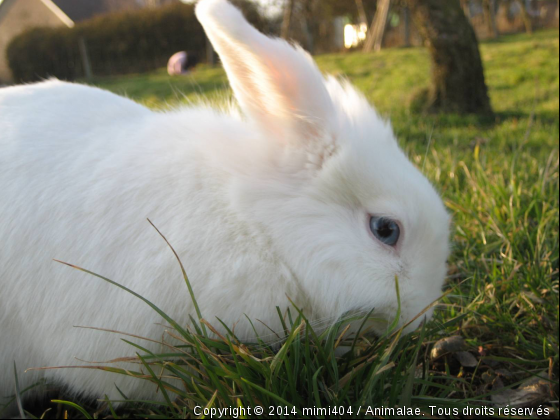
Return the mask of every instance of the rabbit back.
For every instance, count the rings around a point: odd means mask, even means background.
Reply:
[[[202,107],[163,113],[155,113],[134,102],[102,90],[53,80],[29,86],[0,89],[0,202],[2,250],[0,254],[0,334],[3,338],[0,366],[17,366],[22,387],[43,378],[62,383],[74,392],[119,398],[114,383],[134,397],[149,397],[156,389],[149,383],[89,369],[85,381],[83,368],[22,372],[27,369],[54,366],[99,366],[88,362],[105,362],[134,354],[134,349],[121,341],[118,335],[79,327],[97,327],[158,339],[164,332],[161,318],[140,300],[92,276],[53,262],[53,258],[83,267],[125,285],[155,303],[184,326],[195,312],[175,257],[146,219],[150,218],[173,245],[187,269],[202,311],[212,321],[215,316],[234,322],[241,321],[237,331],[242,336],[250,335],[250,326],[243,322],[245,313],[264,320],[269,316],[271,326],[278,316],[270,317],[270,308],[286,300],[291,274],[267,249],[263,239],[235,213],[230,202],[231,178],[212,156],[223,144],[247,135],[245,124],[237,118]],[[14,393],[12,368],[1,370],[0,396]],[[163,346],[140,342],[153,351],[161,351]],[[128,369],[139,370],[138,365],[129,365]]]

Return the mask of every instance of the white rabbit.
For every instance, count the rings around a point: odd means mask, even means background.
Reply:
[[[154,112],[134,102],[99,89],[55,80],[0,89],[0,395],[14,394],[13,365],[16,361],[22,388],[43,377],[66,384],[73,392],[120,399],[115,384],[131,398],[153,398],[155,385],[109,373],[83,369],[23,370],[34,367],[84,365],[86,361],[107,361],[136,353],[117,335],[73,326],[100,327],[157,339],[163,335],[162,319],[143,302],[95,277],[54,262],[54,258],[81,266],[121,283],[158,305],[178,322],[187,325],[195,311],[174,255],[146,219],[150,218],[173,245],[186,268],[203,316],[218,327],[215,316],[233,326],[239,337],[255,336],[244,314],[281,332],[276,307],[291,307],[287,295],[312,319],[333,319],[349,311],[369,311],[392,320],[396,312],[395,276],[399,278],[402,307],[401,325],[409,321],[441,294],[449,248],[449,217],[437,192],[399,149],[391,128],[348,83],[324,78],[308,54],[282,40],[267,38],[248,24],[239,11],[225,0],[201,0],[195,11],[222,60],[243,116],[206,107],[193,107],[167,112]],[[376,324],[375,330],[382,333],[387,325]],[[264,335],[271,332],[254,322]],[[409,329],[419,326],[420,318]]]

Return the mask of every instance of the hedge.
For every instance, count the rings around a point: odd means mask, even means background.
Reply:
[[[33,28],[14,38],[7,48],[7,57],[15,82],[30,82],[54,76],[64,80],[72,80],[86,76],[80,51],[80,43],[85,44],[93,75],[98,76],[137,73],[153,70],[165,66],[169,57],[177,51],[194,51],[198,57],[206,57],[206,39],[202,28],[194,15],[194,5],[175,3],[165,7],[117,13],[98,17],[78,24],[72,28]],[[256,6],[245,0],[233,1],[240,5],[249,19],[259,27],[263,24]]]

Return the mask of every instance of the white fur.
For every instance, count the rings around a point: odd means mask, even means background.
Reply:
[[[236,327],[237,335],[251,339],[252,331],[243,314],[281,331],[275,307],[289,308],[288,296],[313,319],[337,317],[348,311],[371,310],[391,319],[397,307],[394,278],[399,277],[402,302],[401,326],[439,296],[446,270],[449,218],[436,191],[399,149],[390,127],[349,84],[324,79],[310,57],[300,49],[259,34],[227,0],[201,0],[196,13],[221,57],[245,118],[200,107],[162,113],[153,112],[129,100],[96,88],[55,81],[0,89],[0,396],[13,393],[12,363],[17,362],[23,387],[43,376],[67,385],[76,392],[119,399],[115,383],[131,398],[153,398],[156,386],[110,373],[78,369],[20,372],[31,367],[85,365],[74,358],[90,361],[107,361],[135,353],[135,349],[121,342],[119,335],[72,327],[91,326],[117,330],[155,339],[162,338],[161,318],[140,300],[96,278],[51,261],[55,258],[78,265],[119,282],[148,298],[185,326],[195,313],[177,262],[167,246],[145,219],[149,217],[175,247],[187,270],[204,317],[218,326],[215,316]],[[379,243],[368,229],[369,214],[390,216],[402,225],[402,238],[395,249]],[[156,352],[160,347],[141,342]],[[254,322],[264,335],[270,332]]]

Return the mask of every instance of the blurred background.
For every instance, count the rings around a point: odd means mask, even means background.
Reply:
[[[171,55],[179,51],[187,51],[199,62],[213,65],[216,60],[202,30],[194,15],[193,1],[167,0],[0,0],[0,84],[34,81],[51,76],[67,80],[90,79],[95,76],[111,76],[146,72],[165,67]],[[320,54],[358,50],[375,51],[380,49],[423,45],[424,41],[405,1],[365,0],[233,0],[262,32],[296,41],[313,54]],[[545,28],[558,28],[558,0],[462,0],[461,5],[479,39],[497,38],[505,34],[536,31]]]

